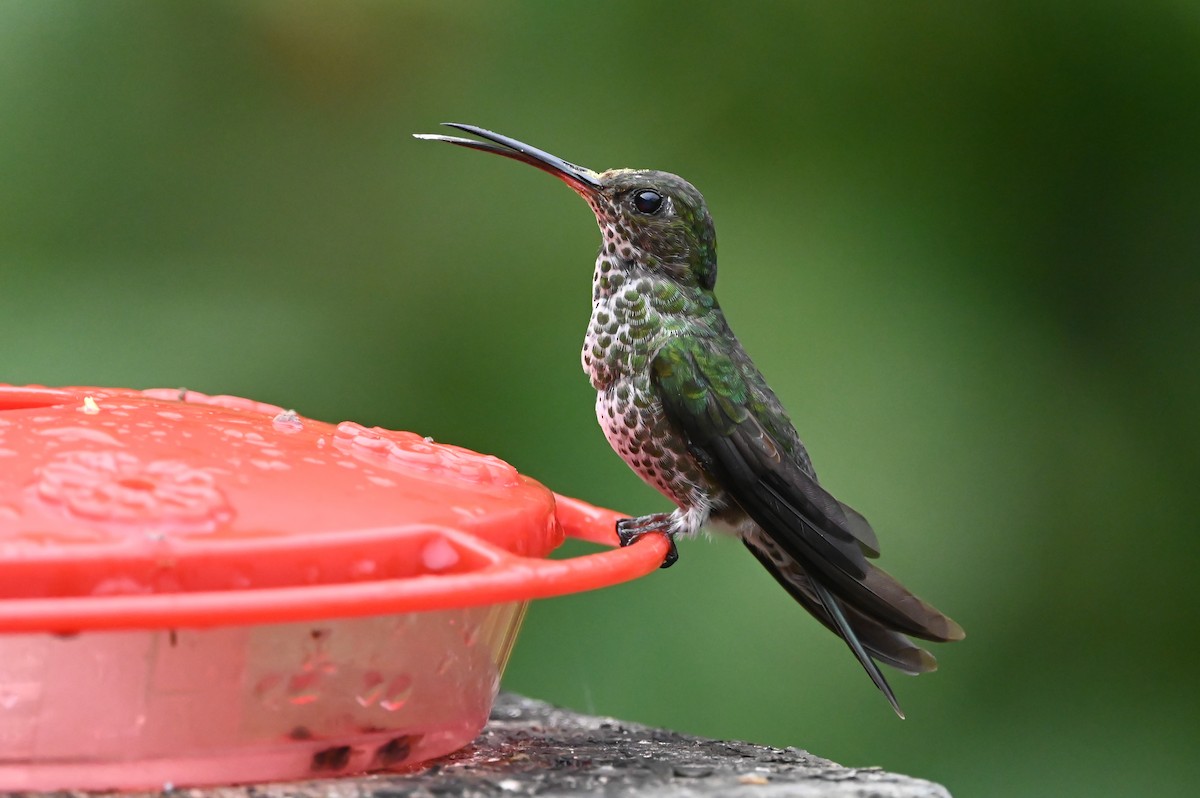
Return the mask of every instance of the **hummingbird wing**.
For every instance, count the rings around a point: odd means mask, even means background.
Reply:
[[[735,342],[733,352],[727,345],[707,337],[675,336],[660,349],[652,363],[651,378],[668,419],[686,436],[690,451],[747,515],[757,523],[777,551],[786,554],[807,578],[805,607],[811,607],[814,596],[828,611],[817,618],[832,622],[857,655],[861,650],[849,617],[864,617],[884,629],[933,641],[959,640],[964,634],[957,624],[903,587],[899,582],[867,561],[861,539],[866,522],[858,513],[846,514],[845,507],[818,485],[789,420],[746,355]],[[791,590],[779,569],[769,569]],[[848,618],[840,605],[854,611]]]
[[[708,338],[678,336],[669,340],[658,352],[652,364],[651,378],[667,415],[684,434],[697,458],[764,528],[790,531],[786,548],[805,560],[825,564],[832,574],[861,580],[867,573],[866,553],[877,554],[878,543],[862,515],[847,516],[843,505],[818,485],[804,461],[792,455],[763,422],[772,409],[754,393],[737,359],[716,348]]]

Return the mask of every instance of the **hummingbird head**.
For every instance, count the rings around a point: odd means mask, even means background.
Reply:
[[[479,136],[483,141],[431,134],[415,134],[417,138],[442,141],[507,157],[532,165],[559,178],[585,199],[593,211],[603,235],[602,254],[611,259],[636,264],[681,286],[711,292],[715,284],[717,272],[715,230],[702,194],[687,181],[673,174],[651,170],[615,169],[599,173],[576,165],[514,139],[471,125],[445,122],[448,126]]]

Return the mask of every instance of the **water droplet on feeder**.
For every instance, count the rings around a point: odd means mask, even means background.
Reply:
[[[303,430],[303,423],[300,417],[296,411],[290,409],[276,415],[272,421],[274,428],[279,431],[287,433],[293,433]]]

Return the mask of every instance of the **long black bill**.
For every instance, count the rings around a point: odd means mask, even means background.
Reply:
[[[441,141],[485,152],[493,153],[532,165],[566,181],[578,190],[597,190],[601,186],[597,174],[593,171],[568,162],[544,151],[503,135],[472,125],[457,123],[443,123],[443,125],[470,133],[487,141],[482,141],[435,134],[412,134],[419,139]]]

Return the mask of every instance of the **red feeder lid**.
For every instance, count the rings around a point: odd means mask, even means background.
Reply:
[[[617,514],[554,494],[500,459],[429,440],[415,434],[309,420],[281,408],[240,398],[171,390],[0,386],[0,631],[70,631],[93,628],[152,628],[260,623],[426,610],[532,599],[607,586],[654,571],[666,554],[666,541],[655,534],[631,546],[567,560],[544,559],[567,535],[614,546]]]

